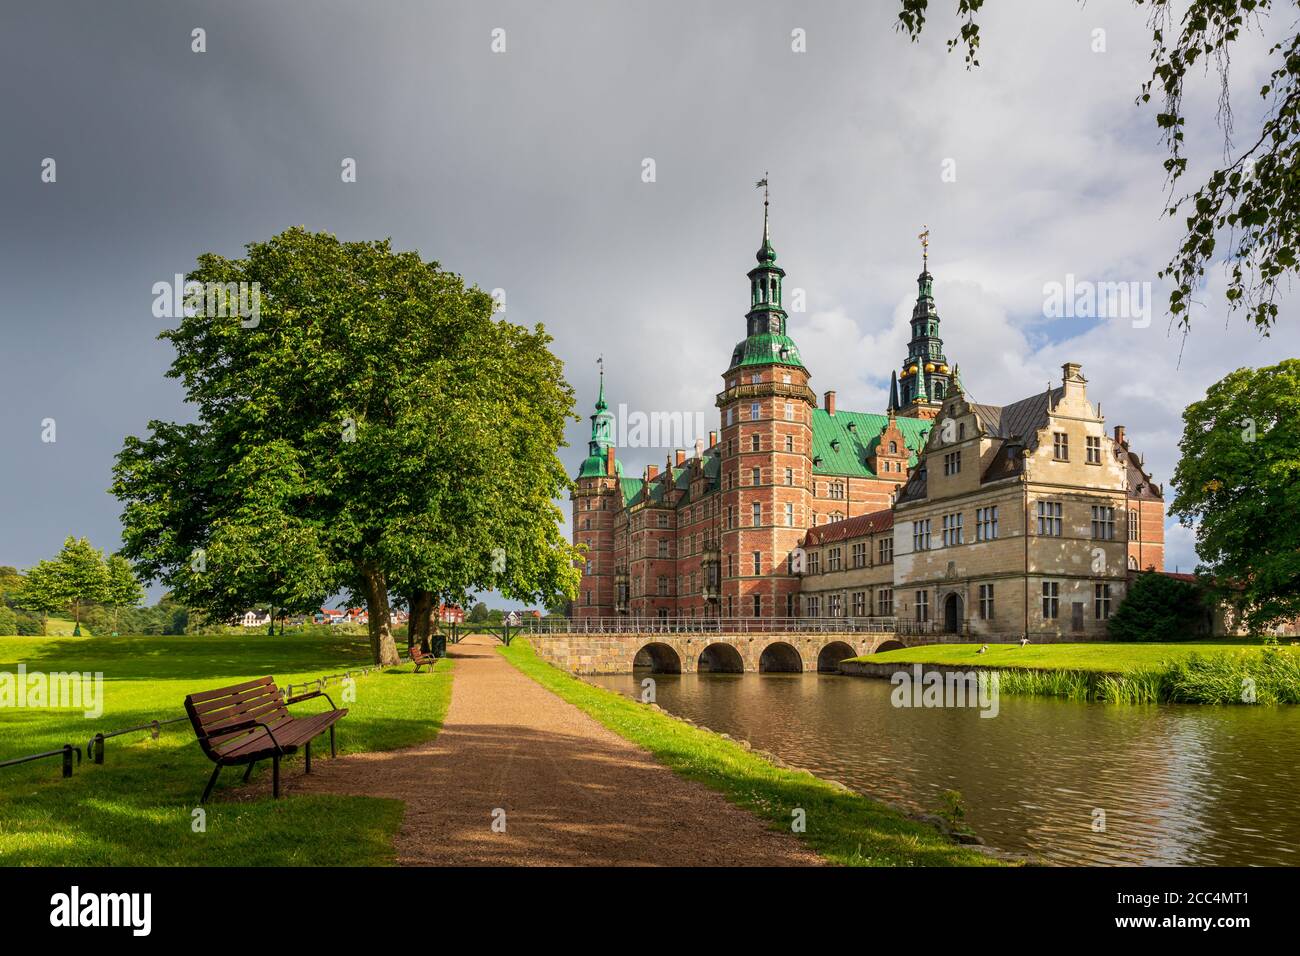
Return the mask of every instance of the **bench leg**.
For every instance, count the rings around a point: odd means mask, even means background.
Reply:
[[[332,724],[329,729],[330,737],[331,758],[336,757],[335,730],[334,726]]]
[[[255,761],[249,763],[244,774],[243,779],[244,784],[248,782],[257,762]]]
[[[311,774],[311,741],[307,741],[305,745],[305,774]]]
[[[201,798],[200,803],[206,803],[214,787],[222,768],[222,764],[216,764]]]
[[[273,795],[276,800],[280,795],[280,758],[279,754],[273,754]]]

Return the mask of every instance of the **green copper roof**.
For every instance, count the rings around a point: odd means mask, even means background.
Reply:
[[[780,364],[803,368],[798,348],[790,336],[771,333],[762,333],[750,336],[738,343],[734,350],[730,367],[733,369],[739,367]]]
[[[624,506],[629,505],[639,497],[643,484],[643,480],[639,478],[634,478],[620,477],[620,488],[622,493]]]
[[[603,455],[590,455],[582,462],[578,478],[596,477],[605,476],[605,459]],[[621,476],[623,472],[623,467],[616,457],[615,462],[616,475]]]
[[[812,427],[813,438],[812,451],[813,457],[822,459],[812,467],[815,474],[836,475],[855,477],[877,477],[866,459],[874,455],[881,431],[889,421],[887,415],[837,410],[833,417],[821,408],[813,410]],[[932,421],[898,416],[895,420],[907,446],[912,453],[909,459],[909,468],[917,463],[917,451],[922,448],[932,425]],[[838,441],[838,449],[831,444]],[[850,423],[854,424],[854,429],[849,428]]]

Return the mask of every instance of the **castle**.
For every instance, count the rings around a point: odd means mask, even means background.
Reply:
[[[733,349],[716,398],[721,427],[690,454],[684,449],[637,477],[625,476],[614,445],[614,418],[605,399],[603,369],[588,448],[572,493],[574,542],[586,548],[582,584],[571,614],[577,620],[624,615],[643,618],[894,618],[901,629],[1054,640],[1097,638],[1122,597],[1130,571],[1163,567],[1163,497],[1119,426],[1108,436],[1099,408],[1090,401],[1080,365],[1065,364],[1061,384],[1005,406],[978,405],[965,394],[959,368],[944,355],[925,242],[907,356],[893,375],[885,414],[838,409],[834,390],[825,392],[819,405],[782,308],[782,270],[771,242],[765,196],[763,240],[749,279],[750,302],[744,338]]]

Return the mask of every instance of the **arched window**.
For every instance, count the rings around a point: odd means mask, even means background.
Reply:
[[[889,450],[890,454],[898,454],[897,441],[890,441],[889,446]]]

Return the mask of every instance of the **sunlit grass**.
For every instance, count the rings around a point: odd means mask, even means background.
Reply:
[[[311,796],[226,802],[221,798],[240,783],[240,772],[227,768],[206,812],[206,832],[195,832],[193,812],[213,765],[201,754],[187,722],[166,727],[155,741],[147,731],[107,741],[105,765],[82,762],[70,780],[61,779],[58,759],[0,769],[0,865],[375,865],[393,861],[392,840],[403,816],[401,802],[368,798]],[[105,713],[95,721],[69,710],[0,709],[0,760],[71,743],[84,748],[92,734],[182,715],[185,694],[270,674],[281,686],[366,665],[369,651],[364,639],[348,637],[236,637],[0,638],[0,671],[72,671],[103,672]],[[441,661],[433,673],[413,674],[409,665],[356,678],[356,699],[337,728],[340,753],[390,749],[416,744],[436,736],[450,699],[450,661]],[[293,705],[294,712],[307,713],[328,705],[319,699]],[[302,772],[301,759],[293,756],[283,764],[286,776]],[[337,683],[326,689],[338,706],[345,706]]]

